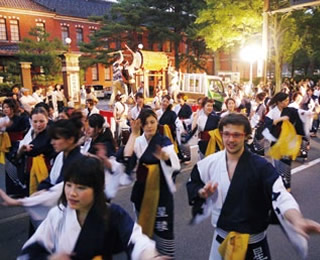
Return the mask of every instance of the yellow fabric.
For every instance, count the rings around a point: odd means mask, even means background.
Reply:
[[[281,132],[278,141],[271,147],[268,153],[270,157],[278,160],[285,156],[290,156],[294,161],[298,155],[299,154],[302,140],[302,136],[298,135],[297,134],[295,129],[293,125],[287,120],[286,120],[282,122]]]
[[[0,134],[0,164],[5,164],[5,153],[9,152],[9,148],[11,147],[11,143],[10,138],[7,132],[5,132]]]
[[[48,177],[48,170],[43,156],[42,154],[38,156],[32,158],[32,166],[30,172],[30,176],[29,195],[30,195],[37,191],[37,188],[40,182],[46,178]]]
[[[150,165],[143,165],[148,168],[148,173],[145,188],[144,194],[139,215],[138,222],[141,225],[143,233],[151,238],[153,234],[158,204],[160,193],[160,169],[158,164],[154,164]]]
[[[206,150],[205,157],[211,154],[215,153],[216,149],[216,144],[218,144],[219,149],[222,150],[224,149],[224,147],[221,135],[219,131],[219,129],[217,129],[209,131],[210,139]]]
[[[223,258],[225,260],[244,260],[246,256],[247,248],[248,248],[249,234],[243,234],[235,232],[230,232],[226,238],[223,242],[218,248],[219,252]]]
[[[96,256],[91,260],[103,260],[102,256],[100,255]]]
[[[168,137],[173,145],[174,145],[174,149],[177,154],[178,152],[178,147],[176,142],[173,138],[170,127],[167,125],[162,126],[164,127],[164,135]]]

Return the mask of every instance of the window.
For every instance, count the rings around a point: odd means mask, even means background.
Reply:
[[[6,24],[6,20],[1,18],[0,21],[0,40],[7,40]]]
[[[44,32],[45,30],[45,24],[41,22],[37,22],[36,25],[36,27],[43,30]]]
[[[67,45],[66,40],[65,42],[66,38],[70,37],[69,36],[69,28],[67,26],[63,26],[61,27],[62,37],[62,41],[64,45]]]
[[[83,42],[83,29],[81,28],[76,28],[76,35],[77,45],[78,45]]]
[[[163,51],[163,45],[161,41],[160,44],[159,42],[157,48],[158,50],[159,51]]]
[[[111,68],[109,67],[105,67],[105,81],[111,81],[112,77],[111,76]]]
[[[11,37],[11,41],[18,41],[20,40],[19,29],[19,25],[17,20],[10,20],[10,27]]]
[[[93,66],[92,69],[92,81],[98,81],[98,64],[97,64]]]
[[[37,22],[36,24],[36,28],[37,27],[39,31],[38,32],[39,37],[37,37],[37,38],[38,43],[41,39],[40,35],[41,36],[44,35],[45,29],[45,24],[41,22]]]

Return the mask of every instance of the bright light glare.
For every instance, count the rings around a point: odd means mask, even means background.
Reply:
[[[138,48],[141,49],[143,49],[143,44],[139,43],[141,44],[138,44]]]
[[[240,55],[241,59],[242,59],[245,61],[252,63],[258,60],[263,58],[263,52],[261,47],[257,45],[250,45],[245,47],[241,50]]]

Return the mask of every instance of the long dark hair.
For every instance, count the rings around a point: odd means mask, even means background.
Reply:
[[[63,204],[66,208],[67,204],[67,200],[66,195],[64,190],[66,182],[70,182],[81,185],[87,186],[93,189],[94,193],[94,201],[93,206],[97,213],[106,221],[107,221],[109,213],[109,209],[106,203],[107,202],[106,197],[104,192],[105,182],[104,167],[100,160],[96,158],[92,157],[85,157],[80,158],[76,160],[68,167],[64,173],[64,182],[63,191],[61,197],[59,198],[58,205]],[[108,224],[104,226],[107,228]]]

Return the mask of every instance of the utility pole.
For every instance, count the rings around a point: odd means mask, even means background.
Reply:
[[[262,42],[263,58],[263,84],[265,85],[267,82],[267,74],[268,56],[268,51],[269,47],[268,37],[268,12],[270,8],[270,0],[264,0],[263,17],[263,27]]]

